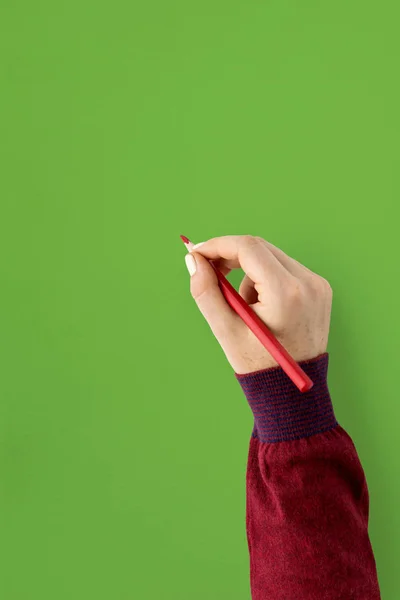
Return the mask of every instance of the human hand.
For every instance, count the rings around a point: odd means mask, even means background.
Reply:
[[[225,236],[211,239],[195,246],[185,258],[191,278],[190,287],[192,295],[223,350],[234,371],[239,374],[252,372],[278,365],[261,343],[226,302],[220,289],[215,272],[207,260],[212,260],[216,267],[225,275],[233,269],[241,267],[245,273],[239,289],[240,294],[296,361],[308,360],[324,353],[327,347],[332,299],[332,290],[326,279],[314,273],[263,238],[246,235],[242,236]]]

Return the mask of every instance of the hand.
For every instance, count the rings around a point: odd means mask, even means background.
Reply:
[[[268,368],[278,365],[265,348],[226,302],[218,285],[218,280],[212,267],[206,259],[211,260],[226,275],[230,270],[241,267],[245,273],[238,292],[265,323],[296,361],[313,358],[326,351],[328,339],[332,298],[332,290],[328,282],[270,243],[261,238],[246,235],[218,237],[197,245],[185,258],[191,277],[191,293],[236,373],[241,374]]]

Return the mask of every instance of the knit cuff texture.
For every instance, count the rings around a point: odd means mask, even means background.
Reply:
[[[234,373],[243,390],[254,416],[254,427],[252,436],[264,443],[273,443],[306,438],[333,429],[337,424],[327,384],[328,358],[328,352],[311,359],[298,363],[312,380],[314,385],[308,392],[300,392],[280,366],[245,374]]]

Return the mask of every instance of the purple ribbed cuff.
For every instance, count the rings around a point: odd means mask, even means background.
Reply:
[[[254,416],[254,427],[252,435],[265,443],[272,443],[305,438],[334,428],[337,424],[327,384],[328,358],[328,352],[312,359],[298,363],[312,380],[314,384],[310,391],[303,393],[299,391],[280,366],[246,374],[235,374],[244,392]]]

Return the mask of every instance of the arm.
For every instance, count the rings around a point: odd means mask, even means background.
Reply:
[[[368,492],[363,470],[351,439],[336,422],[327,385],[328,355],[326,351],[329,332],[332,292],[328,282],[265,240],[248,236],[227,236],[213,239],[195,247],[186,258],[191,278],[191,292],[235,372],[253,412],[254,428],[250,444],[247,475],[247,531],[250,556],[251,591],[253,600],[376,600],[380,598],[374,559],[368,535]],[[300,393],[283,371],[225,301],[213,269],[206,259],[216,261],[218,268],[226,274],[233,268],[241,267],[245,273],[239,293],[271,330],[287,350],[303,367],[315,384],[308,393]]]
[[[368,535],[368,491],[364,473],[352,441],[346,432],[337,424],[327,385],[328,354],[324,353],[314,359],[300,364],[315,383],[311,391],[301,395],[279,367],[237,376],[254,415],[254,428],[250,443],[247,474],[247,534],[250,556],[250,575],[253,600],[379,600],[380,596],[374,559]]]

